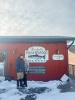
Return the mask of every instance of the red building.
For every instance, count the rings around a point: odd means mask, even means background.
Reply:
[[[75,38],[67,37],[38,37],[40,36],[36,37],[35,36],[31,37],[22,37],[18,36],[14,37],[15,36],[11,37],[10,36],[8,37],[0,37],[0,62],[4,62],[4,74],[6,78],[16,79],[16,71],[15,66],[16,56],[17,58],[20,54],[24,54],[26,58],[30,61],[30,65],[28,77],[29,80],[39,80],[46,81],[51,80],[60,79],[60,77],[64,74],[68,74],[68,53],[67,44],[67,40],[75,40]]]

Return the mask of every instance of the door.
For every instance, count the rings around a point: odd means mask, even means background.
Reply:
[[[5,66],[7,61],[6,60],[6,56],[7,58],[6,54],[7,54],[5,50],[1,50],[3,51],[0,51],[0,80],[5,80]]]

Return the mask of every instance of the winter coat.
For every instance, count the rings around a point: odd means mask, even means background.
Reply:
[[[25,72],[28,72],[29,70],[29,63],[25,58]]]
[[[25,68],[25,63],[23,59],[19,58],[17,58],[16,61],[16,71],[19,72],[24,72]]]

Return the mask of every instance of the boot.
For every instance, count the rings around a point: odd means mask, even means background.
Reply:
[[[27,87],[27,79],[22,80],[24,81],[24,86]]]
[[[27,80],[25,86],[27,87]]]
[[[20,81],[20,87],[23,87],[22,80],[21,78]]]

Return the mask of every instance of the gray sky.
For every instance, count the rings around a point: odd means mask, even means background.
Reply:
[[[0,34],[1,36],[6,35],[11,35],[9,36],[14,35],[23,36],[21,35],[28,36],[38,36],[36,35],[53,36],[58,35],[63,36],[61,35],[70,36],[75,36],[75,0],[0,0]]]

